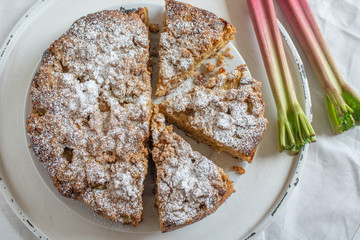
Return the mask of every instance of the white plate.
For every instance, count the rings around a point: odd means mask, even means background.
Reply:
[[[281,205],[286,200],[297,183],[303,160],[308,149],[307,145],[298,156],[292,157],[284,153],[278,154],[276,143],[276,111],[268,84],[264,83],[262,88],[267,105],[266,115],[270,123],[252,164],[247,169],[247,173],[242,177],[229,170],[231,166],[241,163],[224,153],[218,154],[203,144],[199,144],[179,132],[193,147],[213,160],[227,171],[234,182],[236,191],[217,212],[199,222],[178,230],[164,234],[160,234],[151,186],[147,187],[144,196],[144,221],[136,228],[109,221],[95,214],[85,204],[62,197],[53,186],[46,172],[28,147],[24,121],[29,110],[28,88],[33,76],[37,69],[43,52],[51,43],[67,30],[73,21],[89,13],[106,9],[115,9],[121,6],[128,8],[142,6],[148,7],[151,23],[161,23],[164,9],[163,2],[155,0],[150,3],[132,1],[131,4],[112,0],[99,1],[95,0],[66,1],[38,1],[25,15],[10,34],[0,52],[0,159],[0,185],[9,203],[21,220],[40,238],[67,239],[117,239],[121,238],[136,239],[177,239],[181,238],[194,239],[204,238],[209,239],[243,239],[253,236],[269,224]],[[299,98],[304,102],[305,110],[310,118],[310,101],[306,78],[301,61],[285,30],[279,27],[288,46],[287,53],[294,61],[289,61],[293,72],[304,84],[300,85]],[[244,61],[234,47],[230,45],[235,58],[226,67],[230,70]]]

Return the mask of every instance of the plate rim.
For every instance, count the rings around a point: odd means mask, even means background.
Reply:
[[[284,188],[279,195],[278,199],[273,203],[271,208],[252,229],[250,229],[243,239],[249,239],[262,232],[271,224],[274,218],[283,207],[285,203],[289,200],[291,195],[299,182],[304,162],[308,152],[309,144],[306,144],[301,150],[297,156],[293,161],[297,161],[296,166],[293,167],[293,171],[285,185],[288,185],[288,188]],[[311,122],[312,120],[312,111],[311,98],[306,74],[305,72],[303,63],[297,50],[288,33],[279,20],[278,21],[279,28],[283,39],[290,51],[292,56],[292,60],[296,63],[300,76],[301,81],[303,88],[305,107],[304,105],[305,114]],[[7,203],[19,219],[34,235],[40,239],[49,239],[47,235],[31,221],[18,205],[12,195],[5,181],[0,174],[0,189]],[[5,39],[0,49],[0,67],[4,61],[4,56],[7,52],[7,48],[15,41],[11,41],[16,34],[23,28],[26,21],[31,18],[32,14],[44,7],[51,0],[38,0],[21,16]]]
[[[22,210],[18,205],[10,192],[8,187],[1,175],[0,176],[0,190],[5,199],[7,203],[22,223],[39,239],[49,239],[47,235],[39,228],[31,220]],[[10,41],[13,39],[14,35],[18,33],[22,28],[24,23],[33,13],[37,11],[47,3],[45,0],[37,0],[20,18],[15,24],[14,26],[6,37],[0,48],[0,67],[4,61],[4,56],[7,52],[6,51],[8,47],[14,41]],[[0,161],[2,161],[2,157],[0,155]]]
[[[297,163],[289,179],[284,186],[288,185],[288,188],[284,188],[281,193],[280,196],[273,206],[263,218],[258,223],[255,227],[250,230],[244,239],[247,240],[263,232],[273,221],[285,204],[289,199],[299,182],[305,159],[306,159],[309,147],[309,143],[306,143],[301,149],[296,158]],[[289,61],[294,61],[300,74],[300,78],[303,89],[304,99],[304,108],[305,114],[309,121],[312,122],[313,115],[312,114],[312,108],[311,97],[307,77],[305,70],[304,65],[300,56],[291,38],[281,22],[277,18],[278,27],[283,40],[288,48],[293,58]]]

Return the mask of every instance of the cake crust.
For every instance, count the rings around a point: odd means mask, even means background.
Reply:
[[[136,225],[141,221],[143,184],[147,168],[149,151],[148,147],[150,115],[151,92],[150,75],[147,66],[149,56],[148,15],[146,7],[128,10],[123,9],[97,12],[81,18],[71,25],[70,29],[50,46],[44,54],[41,66],[32,83],[30,95],[32,104],[31,112],[26,122],[30,141],[35,154],[47,170],[55,186],[62,195],[86,203],[97,213],[113,221]]]
[[[208,11],[194,7],[190,5],[172,0],[166,0],[166,7],[162,32],[160,37],[159,56],[159,74],[156,95],[161,96],[168,94],[173,89],[180,85],[186,79],[195,75],[202,62],[222,48],[232,39],[236,31],[234,26],[225,20]]]
[[[158,112],[158,107],[155,105],[151,125],[153,145],[152,155],[156,168],[156,199],[159,213],[160,227],[162,232],[166,232],[174,230],[196,222],[216,211],[234,191],[233,187],[228,175],[208,159],[199,153],[192,150],[190,145],[178,135],[172,131],[172,126],[165,126],[165,119],[163,115]]]

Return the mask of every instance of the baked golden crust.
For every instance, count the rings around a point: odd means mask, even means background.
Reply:
[[[266,128],[267,121],[264,117],[265,103],[261,96],[260,83],[250,77],[245,65],[241,65],[231,73],[220,74],[213,78],[201,83],[189,92],[180,94],[172,98],[166,98],[160,105],[160,110],[166,117],[169,122],[173,123],[184,130],[191,136],[198,141],[203,142],[218,150],[227,152],[236,157],[251,163],[258,145],[262,138]]]
[[[150,74],[147,67],[149,57],[148,16],[146,7],[129,10],[123,9],[93,13],[81,18],[71,25],[70,29],[50,46],[44,54],[42,64],[31,85],[32,110],[27,120],[27,131],[35,154],[46,168],[54,184],[62,195],[79,200],[87,204],[96,212],[112,220],[137,226],[141,220],[143,184],[148,164],[148,147],[151,95]]]
[[[199,153],[192,150],[190,145],[178,135],[172,131],[172,126],[165,126],[165,119],[163,115],[158,112],[158,107],[155,105],[151,122],[151,131],[153,143],[152,155],[156,168],[156,200],[158,208],[161,231],[166,232],[180,228],[200,220],[215,211],[234,191],[233,187],[228,175],[224,173],[222,169],[218,167],[205,157]]]
[[[195,75],[202,62],[226,45],[233,37],[236,31],[234,26],[228,22],[205,10],[194,7],[190,5],[172,0],[166,0],[166,8],[164,16],[164,24],[160,38],[159,55],[159,74],[156,95],[161,96],[168,94],[171,90],[179,85],[186,79]]]

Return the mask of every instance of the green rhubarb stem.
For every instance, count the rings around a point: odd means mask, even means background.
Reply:
[[[304,144],[310,142],[315,141],[315,133],[298,102],[291,74],[288,66],[282,41],[276,18],[274,6],[271,0],[247,0],[249,10],[257,38],[264,63],[271,88],[277,109],[278,127],[278,140],[279,150],[289,150],[296,154]]]
[[[287,100],[289,104],[292,109],[292,113],[287,117],[291,118],[291,114],[294,114],[293,119],[289,119],[295,124],[295,134],[298,139],[296,143],[297,146],[302,146],[304,141],[305,143],[315,141],[315,133],[300,105],[297,98],[292,76],[291,75],[287,60],[283,43],[279,29],[277,23],[274,6],[272,1],[264,1],[265,6],[271,22],[271,26],[270,30],[274,40],[274,48],[275,46],[277,56],[281,56],[278,59],[281,70],[282,76],[283,85],[286,89]]]
[[[324,92],[325,105],[329,120],[334,133],[337,134],[349,129],[360,123],[360,97],[346,84],[341,75],[329,50],[309,6],[307,0],[278,0],[280,6],[290,24],[314,71]]]

